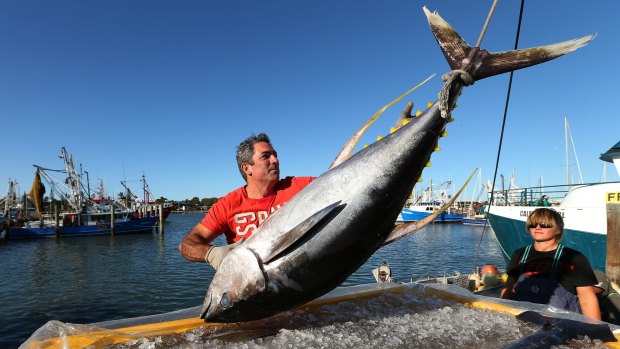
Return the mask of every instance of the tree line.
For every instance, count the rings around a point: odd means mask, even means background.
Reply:
[[[192,197],[194,198],[177,201],[173,201],[179,205],[183,205],[196,208],[199,207],[211,207],[214,203],[218,201],[217,197],[204,198]],[[156,203],[160,204],[170,202],[173,200],[169,200],[163,196],[158,199],[156,199]]]

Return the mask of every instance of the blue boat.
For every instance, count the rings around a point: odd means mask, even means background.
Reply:
[[[438,210],[443,205],[439,202],[429,202],[427,203],[420,203],[403,209],[400,214],[397,221],[403,222],[418,221],[427,217]],[[438,217],[433,221],[441,223],[455,223],[462,222],[465,215],[460,213],[452,213],[447,210],[437,216]]]
[[[598,183],[540,187],[521,189],[521,202],[507,206],[492,205],[487,212],[488,219],[502,250],[504,258],[509,261],[511,255],[516,249],[534,243],[524,225],[530,213],[537,208],[534,204],[538,198],[544,194],[551,199],[551,208],[556,210],[563,216],[565,227],[562,244],[577,250],[584,254],[592,265],[593,269],[605,272],[606,266],[607,244],[607,213],[606,204],[608,195],[620,193],[620,182],[604,182]],[[604,161],[615,163],[616,169],[620,176],[620,141],[613,147],[599,158]]]
[[[462,219],[462,223],[465,225],[480,226],[484,226],[489,221],[484,217],[486,216],[483,216],[479,218],[473,218],[465,217]]]
[[[451,192],[455,192],[452,186],[452,181],[446,181],[435,187],[431,178],[429,187],[425,188],[413,203],[408,201],[398,217],[396,222],[406,222],[419,221],[440,210],[442,206],[452,198]],[[464,213],[456,212],[450,207],[437,216],[434,222],[443,223],[461,223],[465,215]]]
[[[75,214],[66,214],[62,221],[65,225],[57,226],[48,222],[44,222],[42,226],[40,222],[29,222],[22,227],[12,227],[6,231],[5,238],[14,239],[40,238],[49,237],[65,237],[95,235],[108,235],[112,234],[112,226],[110,223],[111,214],[81,214],[81,225],[78,225],[72,221],[70,217],[75,217]],[[136,218],[132,216],[132,212],[126,212],[119,218],[115,218],[114,225],[114,234],[143,233],[153,232],[154,228],[158,223],[158,216],[150,217]]]

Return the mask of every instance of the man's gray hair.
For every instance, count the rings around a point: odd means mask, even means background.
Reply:
[[[271,145],[268,135],[264,133],[260,133],[256,135],[252,133],[249,137],[244,140],[238,145],[236,153],[236,158],[239,170],[243,178],[247,183],[247,178],[242,168],[242,163],[247,163],[251,165],[255,165],[252,158],[254,154],[254,144],[262,142],[265,142]]]

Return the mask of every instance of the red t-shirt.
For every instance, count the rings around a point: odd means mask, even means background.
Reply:
[[[227,243],[232,243],[244,238],[248,238],[257,227],[273,212],[283,205],[308,184],[316,177],[287,177],[278,181],[276,188],[276,192],[268,197],[257,199],[248,198],[245,186],[239,188],[227,194],[216,202],[209,210],[201,222],[202,225],[211,231],[219,235],[223,233],[226,237]]]

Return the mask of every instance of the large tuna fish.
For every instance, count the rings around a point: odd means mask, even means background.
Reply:
[[[507,52],[492,53],[469,46],[439,15],[424,8],[430,26],[452,70],[447,77],[438,102],[396,132],[365,148],[347,160],[349,153],[341,154],[330,169],[319,177],[273,214],[242,244],[228,254],[219,267],[206,294],[202,311],[205,321],[235,322],[252,320],[269,316],[305,303],[335,288],[354,272],[381,246],[408,235],[427,223],[394,226],[394,222],[437,144],[463,87],[483,78],[548,61],[579,48],[592,40],[591,36],[548,46]]]

